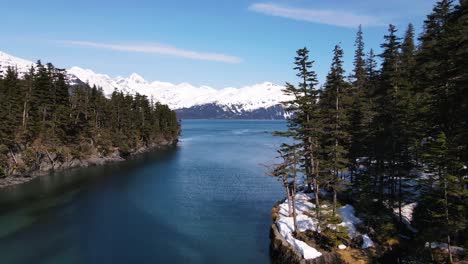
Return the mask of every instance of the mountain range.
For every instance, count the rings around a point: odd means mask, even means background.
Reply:
[[[285,119],[288,115],[281,106],[281,102],[289,99],[281,90],[285,87],[268,82],[238,88],[230,87],[218,89],[207,86],[195,86],[188,83],[173,84],[168,82],[154,81],[148,81],[135,72],[128,77],[112,77],[108,75],[97,73],[89,69],[84,69],[76,66],[66,70],[70,84],[87,83],[91,86],[101,87],[106,96],[110,96],[114,90],[132,94],[138,93],[163,104],[167,104],[171,109],[175,110],[179,118],[184,119]],[[0,71],[5,71],[8,66],[15,67],[21,76],[28,71],[34,62],[12,56],[0,51]]]

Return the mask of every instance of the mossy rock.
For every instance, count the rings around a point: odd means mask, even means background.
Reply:
[[[7,176],[4,168],[0,167],[0,178],[5,178]]]

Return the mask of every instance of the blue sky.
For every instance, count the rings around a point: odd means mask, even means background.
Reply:
[[[412,22],[419,33],[423,21],[435,2],[431,0],[396,0],[388,1],[366,0],[257,0],[188,0],[154,1],[88,0],[12,1],[0,0],[3,25],[0,37],[0,50],[25,59],[49,61],[60,67],[79,66],[115,76],[127,76],[136,71],[148,80],[158,80],[176,83],[187,82],[197,85],[208,85],[216,87],[239,86],[267,81],[282,84],[286,81],[295,82],[295,73],[291,69],[295,50],[305,46],[309,48],[320,80],[324,80],[328,71],[334,44],[341,43],[345,52],[345,64],[347,71],[351,69],[356,29],[359,23],[363,24],[366,49],[373,48],[378,51],[389,22],[398,26],[400,35],[404,33],[407,23]]]

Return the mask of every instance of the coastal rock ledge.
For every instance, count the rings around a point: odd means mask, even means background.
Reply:
[[[9,162],[11,168],[6,171],[6,175],[0,175],[0,188],[3,188],[24,183],[29,181],[37,177],[45,175],[53,171],[61,171],[78,167],[86,167],[103,165],[107,163],[124,161],[128,157],[158,149],[177,145],[179,140],[176,136],[175,138],[163,138],[155,142],[132,149],[124,154],[116,148],[110,153],[106,155],[102,155],[95,146],[90,146],[91,155],[81,158],[74,157],[67,160],[60,159],[58,154],[54,152],[49,152],[39,151],[33,155],[35,155],[33,164],[25,165],[24,161],[26,154],[26,146],[19,144],[13,153],[14,157],[14,161],[10,158]],[[19,169],[15,163],[22,164],[22,169]]]
[[[304,259],[300,252],[289,244],[280,233],[275,223],[272,223],[270,231],[270,237],[271,241],[270,248],[271,253],[272,263],[277,264],[343,264],[345,263],[340,257],[338,253],[334,252],[328,252],[322,253],[322,255],[316,258],[312,259]]]

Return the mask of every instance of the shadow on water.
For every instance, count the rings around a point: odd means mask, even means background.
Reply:
[[[63,252],[68,252],[65,263],[119,263],[185,263],[196,259],[201,263],[208,263],[211,256],[200,254],[199,250],[204,242],[182,234],[172,227],[170,223],[165,223],[137,207],[128,200],[117,195],[112,197],[112,204],[108,200],[96,202],[91,195],[69,209],[69,202],[53,207],[55,214],[41,215],[27,226],[0,238],[0,252],[4,263],[49,263],[58,257]],[[194,254],[180,254],[181,250],[194,252]],[[27,249],[23,248],[22,241],[28,241]],[[158,239],[162,236],[171,238],[167,240]],[[14,250],[23,250],[20,255]]]
[[[131,157],[125,161],[121,162],[109,163],[103,165],[84,168],[74,168],[63,171],[52,172],[48,175],[41,176],[23,184],[8,187],[0,190],[0,215],[16,208],[29,205],[33,202],[40,200],[55,199],[61,196],[77,192],[93,184],[98,184],[109,180],[111,176],[113,181],[118,177],[123,178],[134,170],[138,169],[143,165],[150,163],[159,163],[173,158],[177,153],[178,146],[170,146],[150,152],[141,154]]]
[[[163,222],[152,215],[140,209],[124,196],[108,186],[117,184],[124,185],[134,171],[140,169],[143,165],[148,166],[172,159],[177,153],[177,147],[171,147],[166,149],[139,155],[126,161],[88,168],[80,168],[55,173],[37,178],[20,186],[15,186],[0,191],[0,255],[3,263],[41,263],[54,263],[56,258],[59,264],[64,260],[68,263],[136,263],[160,260],[187,262],[187,258],[180,254],[181,249],[196,252],[203,241],[197,241],[180,233],[169,224]],[[171,237],[168,241],[158,239],[160,236]],[[83,256],[77,252],[87,252]],[[28,245],[22,245],[26,240]],[[200,258],[205,256],[192,256]]]
[[[281,129],[285,124],[278,122],[240,122],[186,121],[180,147],[174,147],[136,156],[127,161],[86,168],[79,168],[39,177],[23,185],[0,190],[0,263],[189,263],[270,263],[268,234],[271,222],[270,208],[282,195],[282,190],[275,180],[264,175],[264,168],[259,165],[268,163],[274,156],[273,146],[278,143],[278,139],[256,131]]]

